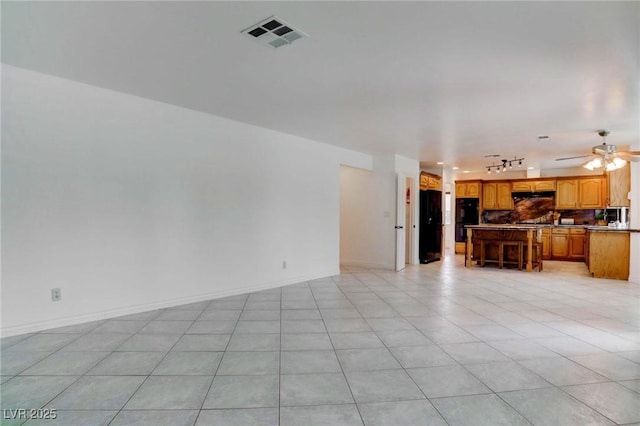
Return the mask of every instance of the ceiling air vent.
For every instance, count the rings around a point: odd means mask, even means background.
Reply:
[[[308,36],[282,20],[275,16],[262,20],[262,21],[247,28],[242,31],[246,36],[272,48],[278,48],[293,43],[294,41]]]

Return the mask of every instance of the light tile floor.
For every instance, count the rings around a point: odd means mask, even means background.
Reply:
[[[24,420],[11,419],[11,408],[57,409],[57,420],[29,420],[26,424],[67,425],[412,425],[571,425],[640,423],[640,284],[589,278],[582,263],[546,262],[544,271],[529,273],[491,268],[463,268],[461,255],[427,265],[413,266],[399,272],[344,267],[339,276],[269,290],[2,339],[0,363],[3,425],[23,424]]]

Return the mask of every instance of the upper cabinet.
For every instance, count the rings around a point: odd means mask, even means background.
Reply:
[[[595,177],[591,178],[578,179],[578,201],[579,203],[578,208],[585,209],[593,209],[606,207],[607,196],[608,190],[606,177]]]
[[[630,166],[625,167],[609,172],[608,176],[609,184],[609,196],[608,205],[614,207],[630,207],[630,202],[628,195],[631,189],[630,186]]]
[[[435,190],[442,191],[442,182],[441,177],[424,172],[422,172],[420,176],[420,190]]]
[[[509,210],[513,208],[513,201],[511,195],[511,182],[486,182],[482,184],[483,192],[483,209],[488,210]]]
[[[607,181],[606,177],[597,176],[592,177],[561,179],[557,179],[556,205],[556,209],[589,209],[604,208],[606,205],[607,191]]]
[[[512,192],[533,192],[556,191],[556,183],[555,179],[551,180],[530,180],[512,181]]]
[[[481,181],[460,181],[456,183],[456,198],[480,198],[480,196],[482,185]]]
[[[556,204],[556,209],[574,209],[578,208],[578,184],[576,179],[557,179]]]
[[[629,206],[628,194],[630,190],[629,166],[609,173],[609,176],[583,176],[495,181],[456,181],[456,198],[480,198],[483,210],[510,210],[514,208],[512,192],[538,192],[555,191],[556,210],[595,209],[600,209],[608,206],[617,207]]]

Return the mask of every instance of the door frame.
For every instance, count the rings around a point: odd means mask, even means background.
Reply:
[[[406,264],[405,244],[406,232],[405,227],[407,226],[406,222],[406,180],[408,176],[403,173],[397,173],[396,178],[396,213],[394,230],[395,232],[395,271],[400,271],[404,269]]]

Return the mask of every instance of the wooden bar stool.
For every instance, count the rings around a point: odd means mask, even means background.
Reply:
[[[532,253],[534,254],[533,259],[533,265],[534,269],[537,268],[539,272],[543,270],[542,247],[542,242],[535,242],[535,240],[532,244]],[[523,257],[526,257],[527,253],[526,252],[526,246],[523,247],[525,248]]]
[[[524,249],[523,251],[524,242],[515,240],[505,240],[500,242],[500,248],[499,257],[500,255],[499,263],[499,267],[502,268],[505,263],[510,263],[517,264],[519,270],[523,270]],[[517,261],[504,261],[504,250],[508,247],[517,247]]]
[[[483,267],[484,267],[486,263],[500,263],[500,245],[498,241],[494,240],[479,240],[480,252],[480,259],[478,260],[478,264]],[[491,246],[496,246],[498,257],[494,258],[487,259],[487,249]]]
[[[542,242],[534,242],[533,245],[533,249],[535,250],[538,269],[539,273],[543,268],[542,249]]]

